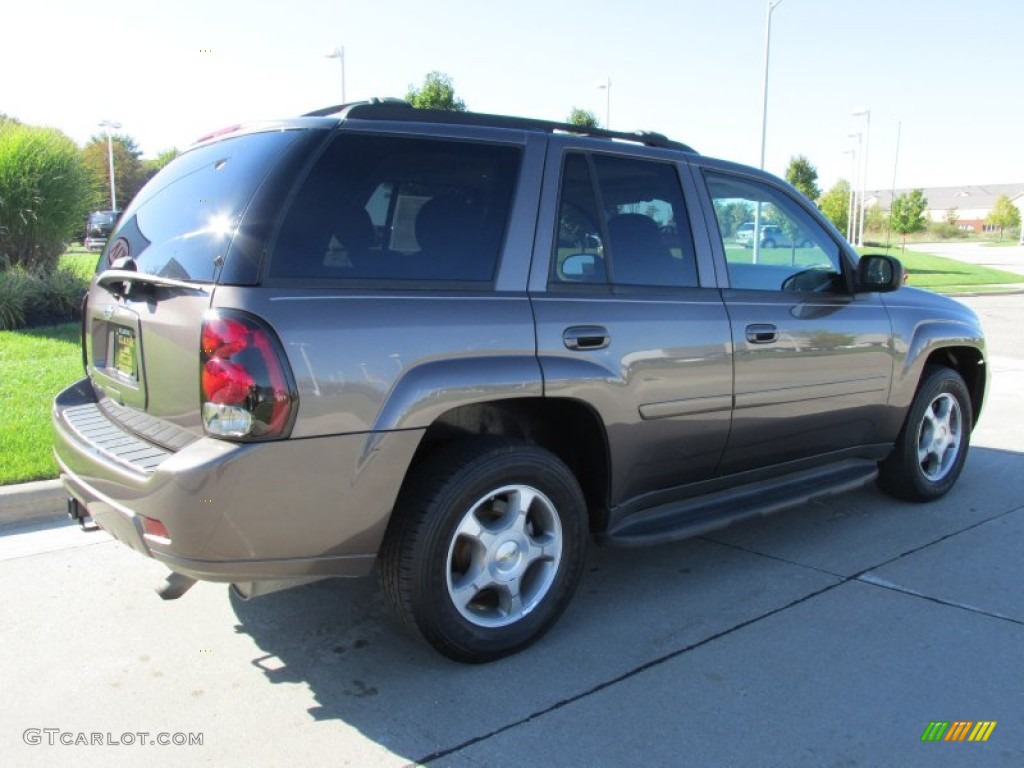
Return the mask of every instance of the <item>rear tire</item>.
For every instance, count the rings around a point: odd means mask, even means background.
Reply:
[[[577,480],[556,455],[526,442],[488,438],[457,443],[441,449],[421,464],[403,486],[380,555],[381,586],[398,615],[438,651],[456,661],[474,663],[492,661],[526,648],[549,630],[567,606],[582,575],[589,533],[586,506]]]
[[[920,502],[931,501],[945,495],[957,481],[966,459],[973,422],[973,414],[969,393],[961,376],[954,370],[944,367],[932,367],[926,371],[891,455],[879,465],[878,484],[889,494],[901,499]]]

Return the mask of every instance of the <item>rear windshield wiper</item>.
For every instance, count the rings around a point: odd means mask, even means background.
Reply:
[[[145,286],[150,288],[157,287],[177,288],[206,293],[208,289],[200,284],[137,271],[134,260],[129,257],[125,257],[115,261],[110,268],[101,273],[97,280],[98,284],[118,296],[129,296],[135,285]]]

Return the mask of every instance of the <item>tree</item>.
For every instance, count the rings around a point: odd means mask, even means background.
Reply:
[[[986,223],[998,227],[1000,241],[1003,237],[1003,233],[1006,228],[1011,228],[1020,225],[1021,221],[1020,212],[1007,195],[1001,195],[995,202],[991,211],[986,218]]]
[[[126,135],[112,135],[112,147],[114,162],[115,190],[118,208],[123,210],[147,180],[146,172],[140,159],[141,153],[134,139]],[[91,208],[105,210],[110,206],[110,189],[108,148],[106,135],[95,135],[86,144],[82,151],[83,160],[92,179],[93,191],[90,201]]]
[[[751,204],[739,201],[726,202],[722,200],[714,200],[714,207],[720,230],[723,238],[730,240],[734,238],[737,228],[742,224],[753,220],[754,214]]]
[[[841,178],[836,184],[825,193],[818,201],[820,209],[826,216],[842,233],[846,234],[849,222],[849,209],[851,190],[850,183]]]
[[[454,85],[449,75],[434,70],[426,75],[422,88],[418,89],[410,83],[406,99],[415,108],[465,112],[467,108],[463,100],[455,96]]]
[[[177,157],[180,153],[176,148],[172,148],[159,153],[156,157],[145,160],[142,163],[143,167],[144,181],[147,182],[154,176],[165,166]]]
[[[590,129],[600,128],[600,124],[596,115],[591,111],[582,109],[574,106],[566,122],[572,125]]]
[[[821,195],[821,189],[817,186],[818,172],[814,165],[803,155],[792,156],[784,178],[814,203]]]
[[[70,138],[55,129],[24,125],[12,120],[0,121],[0,261],[34,270],[53,270],[67,240],[82,230],[88,209],[90,181],[78,148]]]
[[[864,222],[864,227],[865,231],[876,233],[881,233],[885,228],[887,222],[887,218],[885,212],[879,203],[875,202],[865,210]]]
[[[903,236],[903,246],[905,250],[906,235],[910,233],[920,231],[925,228],[925,218],[924,213],[927,208],[927,201],[921,189],[915,189],[908,193],[901,194],[893,200],[890,216],[890,222],[892,229]]]

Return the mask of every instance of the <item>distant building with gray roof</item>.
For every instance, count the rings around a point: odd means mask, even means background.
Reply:
[[[940,222],[946,220],[949,210],[956,209],[957,225],[960,229],[981,232],[995,229],[984,223],[997,199],[1005,194],[1018,209],[1024,220],[1024,183],[1010,184],[975,185],[923,188],[923,194],[929,204],[925,214],[931,221]],[[867,207],[877,204],[886,212],[891,209],[893,194],[890,190],[867,191]],[[912,189],[899,189],[895,191],[896,196],[910,192]]]

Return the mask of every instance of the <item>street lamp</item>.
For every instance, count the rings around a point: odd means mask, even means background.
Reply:
[[[846,233],[847,239],[852,242],[854,207],[854,188],[856,177],[856,150],[852,148],[844,151],[843,154],[847,154],[851,156],[851,172],[849,185],[848,206],[848,215]]]
[[[605,128],[610,130],[610,95],[612,83],[610,77],[606,77],[605,81],[598,83],[596,87],[600,90],[606,90],[606,115]]]
[[[848,134],[848,138],[857,138],[857,146],[854,152],[854,177],[851,181],[853,198],[853,217],[851,223],[851,234],[848,238],[851,244],[855,246],[859,245],[858,240],[858,236],[859,226],[857,222],[859,218],[859,214],[863,207],[862,186],[862,175],[857,161],[861,156],[861,152],[863,136],[862,132]]]
[[[342,103],[346,104],[345,67],[345,51],[344,46],[339,46],[334,48],[331,52],[325,55],[326,58],[335,58],[339,60],[341,72],[341,81]]]
[[[768,89],[768,78],[772,12],[783,0],[768,0],[765,44],[764,51],[764,65],[762,89],[762,112],[760,169],[764,169],[765,161],[766,128]]]
[[[870,130],[871,114],[870,109],[866,107],[852,112],[853,116],[858,117],[862,116],[866,117],[866,122],[861,181],[861,207],[859,220],[858,245],[862,247],[864,243],[863,238],[865,219],[866,185],[866,177],[868,165],[868,156],[870,136]]]
[[[111,203],[111,211],[117,211],[116,200],[114,166],[112,147],[111,129],[118,130],[122,128],[122,124],[104,119],[98,125],[106,129],[108,148],[108,158],[110,185]]]

